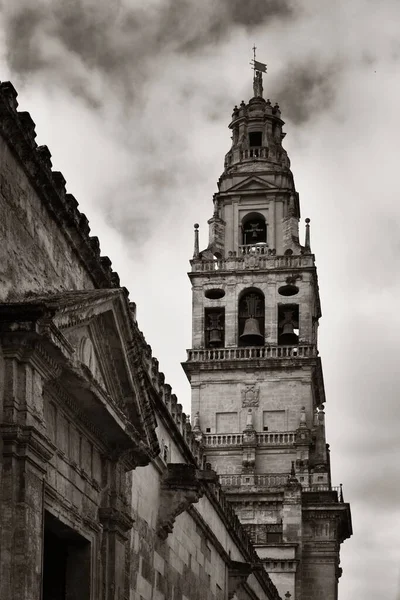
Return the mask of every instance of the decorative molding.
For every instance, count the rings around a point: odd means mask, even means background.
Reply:
[[[0,437],[3,441],[3,456],[8,457],[12,457],[23,458],[29,461],[44,475],[47,469],[46,465],[53,455],[55,451],[56,447],[45,435],[35,428],[31,426],[26,426],[13,423],[2,423],[0,426]]]
[[[258,385],[254,383],[255,384],[249,384],[244,387],[241,391],[242,401],[242,407],[259,407],[259,402],[260,390]]]

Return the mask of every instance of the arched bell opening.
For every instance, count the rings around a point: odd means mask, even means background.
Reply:
[[[255,245],[253,246],[264,245],[267,243],[267,226],[265,218],[261,213],[253,212],[244,216],[242,220],[242,243],[244,246]]]
[[[265,301],[263,293],[259,290],[253,288],[244,291],[239,298],[238,315],[238,326],[239,338],[238,342],[239,346],[260,346],[264,345],[265,333]]]
[[[298,345],[299,339],[299,306],[295,304],[282,304],[278,306],[278,345],[289,346],[294,346]]]
[[[205,346],[208,348],[223,348],[225,340],[225,310],[222,306],[221,308],[205,308]]]

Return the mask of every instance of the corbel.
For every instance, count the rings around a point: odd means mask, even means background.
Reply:
[[[232,600],[234,598],[235,594],[246,582],[249,576],[253,569],[250,563],[235,561],[231,561],[228,571],[228,600]]]
[[[167,539],[168,534],[172,532],[176,517],[186,511],[191,504],[197,503],[200,498],[204,493],[203,483],[216,483],[218,479],[217,474],[211,470],[199,470],[194,465],[190,465],[183,463],[168,463],[167,468],[161,482],[160,504],[158,518],[157,534],[163,540]]]

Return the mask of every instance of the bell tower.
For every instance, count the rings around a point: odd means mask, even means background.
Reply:
[[[263,98],[262,73],[255,70],[253,98],[234,107],[230,126],[233,144],[225,157],[224,170],[218,182],[218,191],[214,196],[214,210],[209,222],[209,240],[206,248],[200,252],[199,225],[195,224],[195,243],[190,275],[193,294],[192,344],[183,367],[191,384],[193,427],[206,450],[207,460],[218,473],[222,485],[253,541],[260,558],[283,598],[294,600],[336,600],[340,574],[340,544],[352,534],[350,507],[343,500],[342,489],[331,483],[329,447],[325,438],[325,394],[321,360],[318,353],[318,324],[321,314],[316,266],[310,245],[310,220],[306,218],[304,244],[299,241],[300,206],[287,154],[282,145],[285,135],[279,106]]]

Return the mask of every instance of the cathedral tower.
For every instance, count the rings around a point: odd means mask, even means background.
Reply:
[[[294,600],[336,600],[338,579],[341,573],[339,555],[340,543],[352,534],[350,508],[343,500],[342,490],[331,485],[329,449],[325,437],[324,409],[325,395],[321,360],[318,354],[318,324],[321,313],[316,267],[310,244],[310,224],[306,218],[304,245],[299,240],[300,206],[287,153],[281,145],[285,135],[279,106],[263,98],[261,73],[255,72],[254,98],[234,108],[230,125],[232,141],[214,199],[214,212],[209,222],[209,243],[205,250],[199,251],[199,226],[195,224],[195,247],[189,275],[193,291],[193,326],[192,347],[183,366],[191,384],[193,427],[206,449],[207,460],[219,475],[221,483],[252,538],[261,559],[282,596]]]

